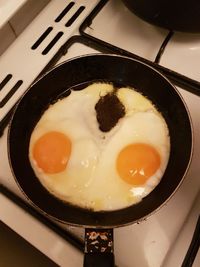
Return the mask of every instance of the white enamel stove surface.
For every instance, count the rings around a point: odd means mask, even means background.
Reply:
[[[8,81],[0,90],[0,122],[17,101],[23,93],[30,85],[52,58],[61,46],[73,35],[77,33],[78,29],[85,17],[87,17],[96,5],[98,4],[99,0],[91,1],[82,1],[78,0],[73,2],[71,1],[66,2],[65,0],[52,0],[46,6],[17,39],[10,46],[0,57],[0,84],[8,77]],[[68,2],[74,3],[64,17],[60,21],[55,20],[68,4]],[[67,25],[67,23],[71,18],[80,9],[82,9],[78,17],[71,25]],[[45,34],[46,38],[39,44],[37,46],[37,40]],[[13,93],[9,100],[5,101],[8,97],[8,92],[14,92]]]
[[[0,3],[0,28],[7,22],[12,15],[16,13],[16,11],[28,0],[15,0],[9,1],[5,0],[1,0]]]
[[[115,253],[116,265],[120,267],[138,266],[145,267],[169,267],[180,266],[190,242],[190,240],[199,211],[200,183],[199,175],[200,171],[199,157],[200,153],[200,141],[199,137],[200,129],[200,122],[199,118],[200,110],[200,98],[179,88],[178,88],[188,107],[191,115],[194,129],[194,153],[191,165],[188,173],[183,183],[180,188],[166,206],[142,223],[121,228],[115,230]],[[87,30],[91,34],[102,37],[107,38],[113,43],[131,51],[153,60],[155,58],[157,50],[165,38],[165,31],[149,25],[138,19],[131,13],[118,1],[110,1],[94,20],[94,23]],[[10,203],[4,196],[0,196],[1,202],[5,204],[0,208],[0,218],[4,221],[30,242],[62,267],[66,265],[70,267],[82,266],[83,255],[65,241],[29,215],[18,208],[14,203]],[[188,42],[180,44],[177,40],[176,34],[167,49],[168,56],[163,56],[161,63],[166,66],[170,66],[186,72],[193,63],[193,59],[198,56],[200,45],[200,36],[192,38]],[[7,157],[7,145],[6,147],[7,129],[4,135],[0,140],[0,182],[18,195],[24,198],[18,188],[11,174]],[[69,58],[82,54],[92,53],[96,51],[78,43],[71,47],[66,55],[61,58],[60,62]],[[33,237],[26,227],[29,223],[34,225],[36,231]],[[199,79],[197,70],[197,65],[195,65],[193,74],[192,78]],[[15,222],[15,218],[16,214],[20,215],[20,224]],[[187,55],[187,64],[182,64],[183,55]],[[139,30],[133,29],[131,22],[140,26]],[[176,61],[175,57],[176,49],[180,54],[180,59]],[[84,230],[75,229],[81,238]],[[43,233],[45,236],[45,242],[41,242],[40,237]],[[183,54],[179,51],[179,47],[182,47]],[[191,55],[191,62],[188,58],[189,52]],[[153,44],[149,41],[152,37]],[[148,29],[148,35],[144,34]],[[107,30],[105,33],[105,26]]]

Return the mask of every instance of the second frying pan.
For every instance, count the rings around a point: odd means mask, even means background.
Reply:
[[[198,0],[185,1],[179,0],[150,0],[152,1],[146,0],[122,0],[129,9],[138,16],[148,22],[167,29],[173,31],[178,31],[192,33],[200,33],[200,19],[199,21],[200,13],[200,1]]]

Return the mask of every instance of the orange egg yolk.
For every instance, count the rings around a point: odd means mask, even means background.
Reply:
[[[150,145],[142,143],[137,143],[135,144],[131,144],[122,149],[119,154],[117,158],[116,165],[118,173],[123,180],[128,183],[132,185],[137,186],[144,184],[158,169],[160,165],[160,156],[156,149]]]
[[[38,139],[34,145],[33,150],[33,156],[39,168],[41,168],[45,173],[49,173],[50,174],[62,172],[66,167],[71,153],[71,142],[69,138],[64,134],[59,132],[53,131],[52,131],[43,135]]]

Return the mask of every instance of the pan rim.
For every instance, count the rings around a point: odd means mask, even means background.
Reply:
[[[91,228],[112,228],[130,225],[136,223],[146,220],[147,218],[151,216],[167,204],[167,203],[174,195],[180,187],[183,182],[191,163],[193,154],[194,140],[193,126],[191,116],[188,108],[182,96],[173,83],[160,72],[151,66],[138,60],[125,56],[115,54],[99,53],[94,53],[92,54],[88,54],[75,57],[60,63],[52,68],[52,69],[43,74],[40,78],[36,79],[32,85],[27,88],[27,89],[18,101],[15,108],[11,119],[9,123],[7,139],[8,158],[9,160],[11,171],[16,182],[19,188],[30,204],[40,212],[51,219],[55,220],[62,223],[73,226],[79,226],[86,228],[90,227]],[[155,209],[146,215],[142,217],[137,220],[132,220],[125,223],[120,224],[108,225],[101,225],[97,226],[87,224],[83,225],[76,223],[69,222],[60,219],[48,213],[44,210],[38,206],[29,198],[20,185],[14,172],[13,167],[11,163],[10,146],[9,139],[10,141],[10,134],[13,120],[19,105],[22,100],[29,91],[35,84],[46,76],[55,69],[62,65],[67,63],[81,58],[92,57],[96,57],[96,56],[100,57],[104,56],[109,57],[116,57],[130,60],[146,66],[156,72],[171,85],[171,86],[178,96],[183,104],[187,114],[189,120],[191,132],[191,142],[190,155],[187,166],[181,179],[175,189],[164,202]],[[109,216],[109,210],[108,213]]]

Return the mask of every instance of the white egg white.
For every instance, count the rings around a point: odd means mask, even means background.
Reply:
[[[128,88],[118,89],[117,96],[124,105],[126,110],[126,116],[119,120],[118,124],[108,132],[101,132],[96,118],[96,113],[94,107],[98,101],[99,97],[113,91],[113,86],[109,84],[95,83],[80,91],[73,91],[69,96],[58,101],[47,109],[37,124],[31,136],[29,151],[29,157],[31,165],[36,175],[42,184],[53,194],[63,200],[82,207],[97,210],[113,210],[123,208],[139,202],[145,196],[154,189],[159,182],[166,168],[168,162],[170,150],[170,140],[167,126],[164,120],[149,100],[137,92]],[[161,166],[153,176],[143,185],[139,187],[135,187],[123,181],[119,176],[116,169],[116,160],[119,153],[124,147],[133,143],[144,143],[149,144],[156,148],[161,158]],[[66,169],[62,172],[54,174],[45,174],[42,170],[38,168],[37,163],[33,157],[32,152],[35,142],[44,134],[50,131],[56,131],[64,133],[70,138],[72,145],[72,152]]]

